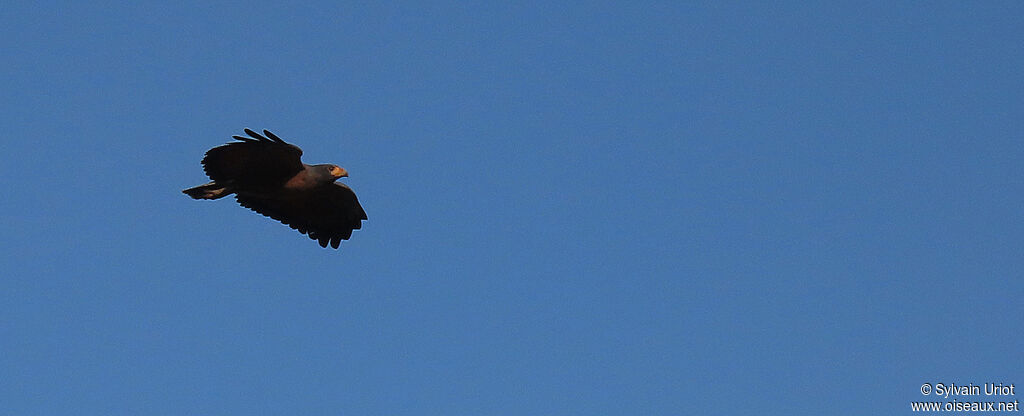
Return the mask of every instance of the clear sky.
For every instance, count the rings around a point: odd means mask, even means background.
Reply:
[[[0,155],[0,415],[453,415],[906,414],[922,383],[1016,383],[1023,390],[1024,236],[1024,3],[1016,1],[937,2],[413,2],[378,4],[250,2],[14,2],[0,16],[3,151]],[[180,190],[206,181],[199,162],[206,149],[226,142],[243,128],[268,129],[303,148],[305,162],[344,166],[370,220],[335,252],[228,199],[194,202]]]

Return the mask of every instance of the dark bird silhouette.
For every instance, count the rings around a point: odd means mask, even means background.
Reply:
[[[182,191],[195,199],[218,199],[234,193],[239,204],[256,212],[279,221],[317,241],[321,247],[338,248],[341,240],[349,240],[353,230],[361,229],[361,222],[368,218],[350,187],[335,181],[349,175],[345,169],[333,164],[307,165],[300,161],[301,149],[284,141],[269,131],[263,130],[263,136],[247,128],[243,130],[249,137],[233,136],[237,141],[209,149],[202,161],[205,172],[212,182]]]

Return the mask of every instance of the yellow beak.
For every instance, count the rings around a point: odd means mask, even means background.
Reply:
[[[348,175],[347,171],[343,168],[337,166],[333,166],[331,170],[331,174],[336,177],[338,178],[343,177],[348,177]]]

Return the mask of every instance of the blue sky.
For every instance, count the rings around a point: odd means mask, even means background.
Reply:
[[[4,135],[0,174],[5,195],[0,213],[0,415],[223,415],[282,414],[449,415],[904,414],[922,383],[1023,383],[1022,342],[1024,159],[1024,7],[1020,2],[790,2],[696,3],[418,2],[371,4],[13,2],[0,18]],[[286,227],[225,201],[192,201],[179,190],[206,181],[198,161],[208,149],[246,128],[268,129],[303,148],[305,162],[343,165],[370,219],[338,251],[326,250]]]

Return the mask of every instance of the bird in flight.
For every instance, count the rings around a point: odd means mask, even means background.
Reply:
[[[246,137],[235,135],[236,141],[209,149],[202,160],[203,169],[212,182],[183,190],[191,198],[215,200],[233,194],[240,205],[285,224],[317,241],[321,247],[338,248],[341,240],[349,240],[353,230],[361,229],[361,222],[367,218],[354,193],[349,187],[335,180],[349,175],[345,169],[333,164],[308,165],[301,162],[302,149],[284,141],[268,130],[263,130],[263,135],[246,128]]]

